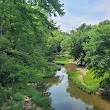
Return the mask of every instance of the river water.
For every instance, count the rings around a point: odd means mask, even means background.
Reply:
[[[53,78],[47,79],[46,78],[45,82],[47,85],[47,90],[50,94],[51,93],[50,97],[52,101],[52,107],[56,110],[110,110],[110,97],[105,95],[93,95],[95,94],[90,95],[76,87],[75,83],[74,85],[69,79],[68,81],[68,75],[64,67],[61,67],[61,70],[57,71],[55,76]]]

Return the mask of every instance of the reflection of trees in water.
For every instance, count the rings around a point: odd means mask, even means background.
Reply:
[[[59,77],[60,81],[60,82],[64,79],[64,75],[62,75]]]
[[[87,106],[86,105],[85,110],[94,110],[93,106]]]
[[[47,87],[49,85],[50,88],[52,85],[58,85],[61,81],[60,77],[58,76],[53,76],[55,77],[45,79],[44,81],[44,85],[45,83]]]
[[[69,85],[67,89],[67,92],[71,94],[69,95],[76,98],[76,99],[80,99],[79,98],[85,101],[88,97],[89,99],[91,95],[88,94],[77,87],[76,87],[75,83],[74,85],[71,81],[67,81],[69,82]]]
[[[41,91],[46,91],[53,85],[57,85],[61,82],[61,78],[60,80],[59,76],[52,76],[54,77],[44,79],[43,83],[42,83],[40,88],[38,89]]]
[[[90,95],[83,91],[77,87],[76,87],[75,83],[74,85],[71,81],[68,81],[69,85],[67,89],[66,90],[69,94],[70,92],[70,96],[76,98],[76,99],[80,99],[82,101],[86,104],[88,105],[92,105],[94,106],[94,109],[92,108],[93,107],[89,108],[90,106],[89,107],[87,106],[85,109],[85,110],[110,110],[110,96],[107,97],[103,96],[102,98],[102,95],[96,95],[92,94]]]

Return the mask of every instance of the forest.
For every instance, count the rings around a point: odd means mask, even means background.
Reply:
[[[105,88],[108,92],[110,89],[110,20],[106,20],[101,22],[97,25],[88,25],[84,23],[75,29],[69,32],[65,32],[61,31],[52,18],[52,16],[62,16],[66,13],[63,8],[64,4],[61,4],[59,0],[0,0],[0,110],[20,110],[22,109],[27,110],[25,105],[26,103],[26,99],[30,101],[29,105],[29,110],[55,110],[51,106],[51,99],[36,87],[32,87],[33,83],[37,86],[41,85],[44,79],[54,76],[57,67],[53,65],[50,65],[50,61],[49,61],[54,54],[58,54],[62,52],[68,52],[70,56],[72,56],[73,60],[77,62],[77,64],[85,67],[89,70],[88,74],[93,74],[93,80],[97,81],[97,86],[93,87],[93,89],[85,87],[90,94],[100,88]],[[69,79],[74,80],[73,76],[70,74]],[[86,75],[85,79],[90,81]],[[78,81],[78,83],[81,88],[85,88],[80,85]],[[95,83],[92,84],[95,85]]]
[[[109,65],[110,59],[110,20],[105,20],[96,25],[86,25],[85,23],[81,25],[77,28],[73,30],[69,30],[71,31],[69,33],[58,31],[54,31],[54,38],[52,38],[54,42],[52,47],[53,47],[55,52],[67,52],[72,56],[74,61],[76,61],[77,65],[83,66],[87,68],[90,71],[84,77],[85,82],[86,86],[84,88],[83,86],[85,85],[81,85],[79,81],[74,81],[79,84],[78,85],[78,86],[87,92],[92,93],[96,92],[98,88],[103,88],[108,91],[109,91],[110,87],[110,63]],[[61,59],[64,61],[62,61],[59,59],[54,62],[57,63],[64,64],[68,62],[66,59]],[[70,79],[73,80],[75,79],[71,77],[76,77],[72,74],[70,74]],[[77,77],[79,73],[76,73]],[[86,83],[87,81],[87,85]],[[93,81],[90,81],[91,80]]]
[[[42,81],[44,77],[49,77],[53,75],[54,74],[53,72],[55,68],[48,63],[48,57],[50,53],[50,44],[48,43],[48,39],[52,37],[52,32],[58,28],[55,25],[55,24],[51,18],[51,16],[56,16],[59,14],[60,16],[64,15],[64,12],[62,8],[64,6],[57,0],[24,0],[0,0],[0,109],[11,110],[19,110],[22,108],[24,102],[23,101],[26,97],[30,97],[33,103],[31,108],[29,108],[34,110],[34,109],[41,106],[44,110],[51,110],[50,106],[50,99],[42,94],[43,93],[37,90],[38,89],[32,88],[33,87],[27,85],[34,83],[35,83],[39,85]]]

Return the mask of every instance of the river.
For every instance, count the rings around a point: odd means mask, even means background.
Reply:
[[[51,94],[50,97],[52,101],[52,107],[56,110],[110,110],[110,97],[106,95],[96,95],[94,94],[90,95],[76,87],[75,83],[74,85],[69,79],[68,81],[68,75],[64,67],[62,66],[61,65],[61,70],[57,71],[56,70],[56,75],[52,78],[47,79],[45,80],[45,84],[47,84],[46,88],[49,93]]]

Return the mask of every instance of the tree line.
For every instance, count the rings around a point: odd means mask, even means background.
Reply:
[[[74,30],[72,30],[68,33],[64,33],[66,34],[62,37],[65,38],[61,41],[60,46],[62,51],[68,51],[74,58],[77,62],[77,63],[81,65],[85,65],[88,69],[93,71],[95,75],[95,78],[99,78],[104,76],[104,74],[108,74],[109,76],[100,83],[100,87],[107,88],[105,89],[110,89],[110,55],[110,20],[105,20],[96,25],[86,25],[85,23],[81,25],[77,28]]]

